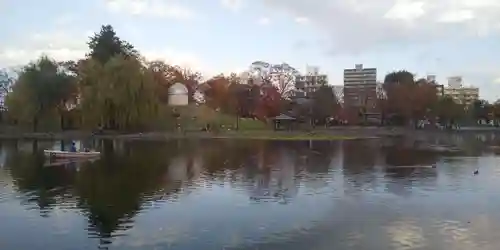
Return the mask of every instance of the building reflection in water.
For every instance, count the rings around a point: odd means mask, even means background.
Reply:
[[[276,237],[290,234],[297,238],[303,237],[303,230],[319,230],[324,227],[348,238],[363,239],[369,232],[356,223],[369,219],[369,212],[378,213],[386,236],[396,250],[404,246],[425,247],[433,244],[422,231],[423,226],[408,217],[390,216],[400,205],[393,198],[413,198],[417,194],[436,189],[440,183],[454,182],[458,178],[465,178],[462,172],[451,172],[442,155],[401,147],[397,143],[387,147],[379,141],[307,142],[275,142],[218,140],[190,142],[103,142],[99,144],[106,148],[101,160],[94,162],[78,162],[79,170],[70,166],[43,167],[44,160],[40,153],[22,149],[35,148],[25,142],[21,148],[17,145],[2,145],[6,153],[0,181],[11,183],[17,195],[10,198],[18,202],[23,209],[38,211],[47,223],[57,223],[59,230],[69,234],[76,229],[56,221],[63,211],[77,211],[73,216],[84,216],[87,224],[84,230],[104,246],[131,246],[133,240],[140,236],[149,239],[142,243],[154,247],[168,243],[165,239],[166,235],[188,249],[196,246],[210,235],[215,238],[215,233],[204,232],[203,228],[217,228],[240,233],[238,242],[249,242]],[[436,163],[443,164],[443,169],[421,168],[417,166]],[[151,212],[157,215],[157,221],[143,222]],[[327,226],[336,224],[346,229],[344,234]],[[235,201],[216,200],[215,192],[226,192],[218,197]],[[212,225],[217,218],[229,218],[218,225]],[[147,227],[151,224],[162,224],[162,230]],[[154,230],[161,231],[155,234],[158,239],[149,238]],[[449,237],[453,232],[448,229],[441,232]],[[48,247],[71,243],[62,241]],[[175,232],[165,232],[177,224]],[[438,173],[447,175],[438,179]],[[385,207],[388,201],[392,201],[391,206]],[[193,214],[180,214],[189,210]],[[0,196],[0,204],[6,200]],[[11,177],[11,182],[3,180]],[[215,239],[209,244],[217,244]]]
[[[253,187],[250,196],[251,199],[257,201],[276,201],[282,203],[287,203],[291,199],[297,195],[299,185],[300,181],[297,177],[297,170],[294,162],[293,155],[289,149],[285,148],[274,148],[270,147],[266,148],[261,147],[258,152],[258,156],[259,162],[258,166],[259,171],[254,178],[253,183]],[[266,162],[265,158],[274,160],[271,162]]]

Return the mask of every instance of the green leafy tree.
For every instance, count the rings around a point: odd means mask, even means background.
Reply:
[[[463,118],[464,114],[464,106],[455,102],[451,97],[446,96],[439,99],[434,110],[442,126],[443,125],[450,126],[456,124],[459,120]]]
[[[412,73],[405,70],[402,70],[398,71],[392,72],[386,75],[384,79],[384,88],[388,87],[395,84],[400,85],[411,85],[415,83],[414,75]]]
[[[94,36],[90,37],[90,41],[88,43],[90,50],[89,57],[96,60],[101,63],[105,63],[113,57],[119,55],[126,57],[138,57],[138,52],[134,48],[134,46],[118,37],[116,33],[111,25],[103,25],[99,33],[95,33]]]
[[[19,76],[12,88],[12,92],[8,94],[5,101],[10,117],[22,123],[31,123],[34,131],[37,131],[39,123],[41,119],[47,120],[52,118],[57,114],[62,118],[62,113],[65,109],[65,105],[68,100],[73,97],[76,90],[75,86],[75,77],[64,71],[59,63],[47,57],[43,56],[38,61],[27,64],[19,73]]]
[[[81,93],[81,100],[82,123],[89,128],[103,127],[109,129],[129,130],[146,129],[159,119],[159,99],[156,92],[157,87],[151,71],[146,68],[140,61],[135,58],[121,56],[117,56],[110,59],[107,63],[103,64],[96,60],[90,60],[84,63],[80,69],[79,73],[80,77],[79,81],[79,85]]]
[[[494,122],[495,126],[499,126],[500,114],[500,99],[497,99],[492,105],[491,109],[492,119],[494,119]]]
[[[490,119],[489,115],[490,111],[490,107],[491,105],[485,100],[475,100],[471,105],[469,108],[470,112],[472,116],[471,118],[476,121],[481,120],[485,120],[487,123]]]
[[[340,111],[340,106],[332,87],[327,85],[323,85],[314,92],[312,96],[312,115],[313,119],[324,122],[328,117],[332,117]]]

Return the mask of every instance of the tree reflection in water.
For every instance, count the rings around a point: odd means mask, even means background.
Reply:
[[[413,158],[432,162],[436,158],[390,149],[382,150],[375,145],[355,141],[333,142],[280,142],[225,140],[209,140],[205,141],[133,142],[101,141],[103,155],[98,161],[73,163],[78,167],[68,165],[48,167],[43,166],[45,160],[42,154],[16,151],[7,155],[5,166],[10,172],[24,207],[39,209],[41,216],[49,216],[54,208],[75,209],[87,217],[89,237],[98,238],[103,246],[112,244],[115,237],[126,234],[133,227],[138,214],[142,211],[159,206],[166,202],[176,202],[198,189],[210,189],[213,185],[230,188],[247,195],[252,203],[271,202],[286,204],[293,202],[301,187],[306,193],[329,188],[330,174],[339,175],[339,170],[346,180],[344,190],[356,192],[365,188],[375,188],[380,184],[377,180],[377,165],[384,164],[394,164],[402,156],[407,160]],[[405,172],[397,171],[395,175],[390,173],[388,178],[405,179]],[[402,187],[394,180],[392,186]],[[391,192],[391,185],[386,183],[386,187]]]

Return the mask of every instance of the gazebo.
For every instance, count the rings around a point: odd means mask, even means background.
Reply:
[[[277,116],[273,118],[272,118],[274,125],[274,130],[292,130],[294,126],[296,119],[290,116],[283,114],[281,114]]]

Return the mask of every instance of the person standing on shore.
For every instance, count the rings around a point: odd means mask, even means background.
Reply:
[[[71,145],[70,152],[77,152],[76,145],[74,141],[72,141]]]

